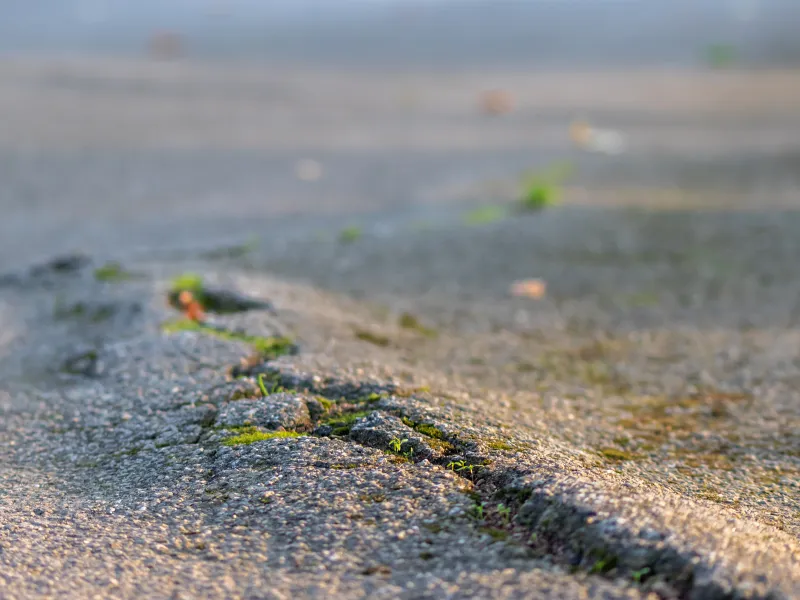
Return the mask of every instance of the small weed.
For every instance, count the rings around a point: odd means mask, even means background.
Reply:
[[[339,241],[346,244],[355,242],[360,239],[363,235],[363,228],[356,226],[348,226],[341,231],[339,235]]]
[[[294,438],[303,436],[299,432],[287,431],[265,432],[255,430],[245,432],[235,436],[225,439],[222,443],[227,446],[244,445],[248,445],[259,441],[280,438]]]
[[[472,508],[472,512],[476,519],[480,520],[484,520],[484,516],[485,502],[481,502],[479,503],[475,503]]]
[[[497,511],[504,523],[507,525],[510,523],[511,517],[511,509],[503,504],[502,503],[497,505]]]
[[[404,443],[408,443],[408,439],[402,439],[396,438],[391,439],[389,443],[391,449],[396,453],[401,453],[401,449]]]
[[[263,397],[269,396],[270,395],[288,391],[287,389],[275,382],[271,382],[270,386],[268,388],[265,382],[265,376],[262,372],[261,374],[259,374],[257,379],[258,385]],[[328,409],[330,406],[330,401],[325,401],[328,402]]]
[[[458,461],[452,461],[448,463],[447,468],[450,468],[452,471],[460,473],[466,471],[470,473],[470,477],[474,482],[474,470],[481,468],[481,465],[476,465],[468,463],[464,460],[460,460]]]
[[[645,567],[632,573],[632,578],[637,584],[642,582],[651,572],[651,567]]]
[[[258,385],[263,397],[265,397],[269,395],[269,393],[264,382],[264,374],[259,374],[258,377]]]
[[[505,208],[500,206],[484,206],[468,211],[463,218],[465,224],[470,225],[480,225],[495,222],[503,219],[507,216],[507,212]]]
[[[97,281],[110,282],[118,282],[131,280],[137,278],[137,275],[124,269],[118,262],[110,262],[94,270],[94,276]]]
[[[605,554],[596,560],[590,570],[590,574],[604,574],[609,572],[615,568],[617,564],[617,557],[609,554]]]
[[[388,347],[391,343],[389,338],[380,334],[364,330],[359,329],[354,332],[357,339],[367,342],[380,347]]]

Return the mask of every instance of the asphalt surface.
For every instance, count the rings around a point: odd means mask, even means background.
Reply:
[[[4,62],[0,244],[0,343],[1,407],[0,559],[3,597],[275,597],[798,598],[800,404],[798,381],[797,177],[800,76],[791,71],[404,74],[132,61],[23,59]],[[171,276],[196,271],[209,284],[271,301],[276,310],[210,316],[213,324],[251,336],[249,344],[200,331],[168,333],[161,326],[179,315],[165,304]],[[566,160],[575,166],[561,205],[529,214],[514,209],[521,172]],[[629,147],[619,156],[591,155],[574,147],[566,132],[576,116],[624,133]],[[254,337],[290,334],[300,352],[248,367],[242,379],[229,379]],[[487,116],[478,109],[479,93],[492,87],[511,90],[518,106],[509,115]],[[509,285],[530,277],[547,282],[541,299],[511,297]],[[226,445],[248,426],[291,436]],[[95,270],[113,259],[137,276],[107,280]],[[39,267],[70,252],[82,252],[94,262]],[[506,209],[505,217],[477,218],[470,210],[490,204]],[[256,374],[268,373],[265,397]]]

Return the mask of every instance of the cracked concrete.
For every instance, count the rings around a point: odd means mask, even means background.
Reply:
[[[632,473],[615,470],[585,448],[528,426],[508,427],[482,407],[482,400],[454,380],[450,387],[423,385],[425,370],[404,381],[391,373],[400,366],[395,350],[383,349],[381,357],[356,338],[326,352],[328,334],[343,327],[340,312],[368,320],[370,310],[333,296],[285,311],[286,302],[302,289],[262,277],[260,285],[299,338],[301,353],[248,366],[249,373],[230,380],[230,368],[249,352],[247,344],[198,332],[162,333],[159,325],[175,317],[165,300],[164,284],[156,278],[117,284],[148,308],[130,317],[138,326],[110,319],[96,353],[97,370],[79,375],[65,374],[33,345],[14,347],[30,371],[6,373],[12,397],[24,402],[4,409],[2,439],[8,458],[3,464],[0,571],[7,597],[101,594],[164,597],[228,596],[255,597],[422,597],[639,598],[792,598],[798,594],[800,547],[795,536]],[[78,329],[52,327],[59,317],[40,313],[50,289],[30,287],[22,274],[5,297],[11,314],[37,326],[28,339],[50,336],[60,349],[82,335]],[[76,270],[60,286],[74,295],[113,293]],[[27,549],[35,531],[44,539],[44,557],[63,556],[65,561],[34,560]],[[261,321],[260,310],[238,314],[236,327]],[[263,316],[258,335],[267,335],[274,316]],[[261,437],[228,446],[245,431]],[[67,565],[79,565],[81,575],[61,576]],[[281,430],[298,437],[274,437]]]

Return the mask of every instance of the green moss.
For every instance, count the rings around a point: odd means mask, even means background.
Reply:
[[[440,440],[446,438],[443,432],[434,426],[429,424],[418,424],[413,428],[418,432],[431,438],[440,439]]]
[[[389,338],[383,335],[366,330],[358,329],[355,332],[356,338],[380,347],[388,347],[391,343]]]
[[[563,163],[552,167],[546,171],[526,175],[523,184],[523,191],[519,203],[520,208],[525,211],[537,211],[559,203],[561,195],[561,182],[572,172],[572,166],[568,163]]]
[[[184,331],[191,331],[208,334],[229,341],[236,341],[250,344],[263,359],[270,359],[290,353],[294,346],[293,342],[285,337],[270,337],[254,336],[243,333],[230,331],[209,326],[190,319],[180,319],[162,324],[162,330],[167,333],[172,333]]]
[[[222,443],[227,446],[244,445],[248,445],[259,441],[280,438],[291,438],[300,437],[304,435],[297,432],[291,431],[264,432],[256,430],[254,431],[248,431],[226,439]]]
[[[394,393],[395,396],[406,398],[413,396],[414,394],[429,393],[431,391],[429,386],[420,386],[415,388],[401,389],[397,389]]]
[[[203,281],[201,276],[193,273],[185,273],[178,276],[172,280],[172,290],[176,292],[186,291],[195,292],[200,292],[203,288]]]
[[[332,434],[338,436],[344,436],[349,435],[350,431],[357,420],[366,417],[374,411],[368,410],[362,410],[343,414],[329,420],[322,424],[333,427]]]
[[[334,406],[334,402],[322,396],[316,396],[315,399],[321,404],[323,408],[326,412],[332,410],[330,409]]]
[[[490,449],[508,451],[515,450],[514,446],[502,440],[496,439],[497,440],[492,440],[487,443],[487,445]]]
[[[415,331],[427,337],[431,337],[432,338],[437,336],[437,332],[434,330],[425,326],[413,315],[409,313],[403,313],[399,318],[398,323],[402,328]]]
[[[430,448],[446,455],[454,453],[457,449],[451,442],[447,441],[444,433],[439,429],[431,424],[417,423],[407,417],[401,417],[402,422],[408,427],[424,435],[428,438],[424,441]]]
[[[493,540],[498,541],[503,541],[507,540],[509,536],[509,532],[499,528],[491,527],[482,527],[478,530],[482,533],[488,534]]]
[[[106,282],[118,282],[130,280],[137,278],[137,275],[124,269],[118,262],[109,262],[94,270],[94,276],[96,280]]]
[[[388,394],[381,394],[373,392],[362,398],[358,400],[365,403],[372,404],[378,402],[388,396]]]
[[[501,206],[485,206],[471,210],[464,214],[463,221],[468,225],[480,225],[495,222],[504,219],[507,215],[507,210]]]
[[[439,452],[446,455],[453,454],[456,452],[457,448],[451,443],[445,440],[438,439],[432,438],[428,438],[426,442],[430,448]]]
[[[605,458],[609,460],[616,461],[626,461],[635,459],[637,457],[633,454],[616,448],[609,447],[599,449],[599,454]]]
[[[356,469],[363,465],[355,463],[348,463],[340,464],[333,464],[328,468],[335,470],[345,470]]]
[[[339,235],[339,241],[342,243],[352,243],[360,239],[363,235],[363,231],[361,227],[355,226],[348,226],[341,231]]]

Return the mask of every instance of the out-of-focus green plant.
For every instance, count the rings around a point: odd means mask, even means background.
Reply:
[[[556,164],[541,172],[528,173],[523,177],[522,192],[519,205],[522,210],[529,211],[534,211],[558,204],[561,198],[563,182],[572,174],[573,168],[571,164],[565,162]]]
[[[736,62],[736,50],[734,46],[727,44],[712,44],[706,48],[705,54],[707,63],[713,68],[724,68],[729,67]]]

